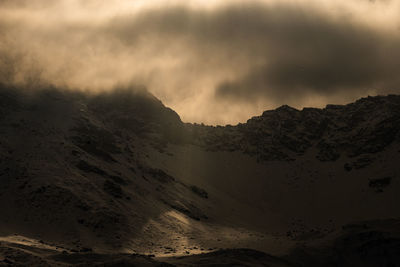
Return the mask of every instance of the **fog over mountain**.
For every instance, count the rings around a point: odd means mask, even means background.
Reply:
[[[367,1],[265,0],[254,1],[190,0],[114,0],[110,1],[88,0],[0,0],[0,266],[329,266],[400,266],[400,75],[400,2],[396,0]]]
[[[399,1],[314,1],[310,0],[294,1],[83,1],[57,1],[41,0],[37,1],[4,1],[0,2],[1,60],[1,80],[21,84],[43,83],[79,90],[99,91],[112,89],[117,86],[144,85],[167,105],[176,110],[186,122],[203,122],[209,124],[222,124],[242,122],[264,110],[287,104],[299,108],[306,106],[321,107],[329,103],[345,103],[369,95],[398,93],[399,78],[396,71],[400,63]]]

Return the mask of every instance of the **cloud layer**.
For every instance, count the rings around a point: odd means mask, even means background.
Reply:
[[[185,121],[226,124],[243,121],[263,110],[285,104],[289,104],[299,108],[303,106],[321,106],[331,102],[345,102],[369,94],[400,93],[400,79],[397,71],[400,67],[400,31],[398,17],[399,5],[397,1],[331,1],[213,1],[83,1],[79,0],[59,1],[0,1],[0,73],[0,82],[20,84],[34,88],[43,84],[52,84],[64,88],[96,91],[134,84],[143,84],[167,105],[176,110]]]

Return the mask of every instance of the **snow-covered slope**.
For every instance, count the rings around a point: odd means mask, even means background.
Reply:
[[[276,255],[287,254],[299,242],[312,242],[333,234],[344,225],[356,221],[399,218],[400,188],[400,97],[395,95],[364,98],[346,106],[329,105],[324,109],[306,108],[300,111],[286,106],[270,111],[236,126],[215,127],[183,123],[177,114],[143,89],[132,88],[94,95],[60,90],[50,88],[33,93],[3,86],[0,91],[0,234],[6,242],[14,234],[37,240],[60,251],[133,252],[161,255],[197,253],[222,248],[252,248]]]

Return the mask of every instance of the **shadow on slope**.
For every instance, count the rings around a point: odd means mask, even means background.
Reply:
[[[127,89],[96,95],[57,90],[52,88],[33,93],[24,92],[15,88],[2,88],[0,92],[0,208],[2,212],[0,219],[0,235],[7,236],[16,233],[42,241],[48,245],[60,247],[71,254],[93,250],[97,253],[119,253],[137,251],[151,253],[156,249],[163,251],[176,250],[165,244],[172,239],[158,240],[177,232],[185,235],[217,228],[206,228],[201,223],[236,225],[229,216],[233,209],[228,204],[239,204],[234,216],[241,216],[246,226],[253,227],[255,223],[265,230],[273,219],[270,214],[290,218],[300,217],[313,218],[313,213],[323,214],[325,220],[340,215],[348,221],[356,209],[363,215],[396,215],[395,204],[398,199],[396,161],[388,164],[372,160],[378,151],[395,160],[398,152],[393,144],[398,145],[399,129],[399,98],[394,96],[365,99],[349,105],[299,111],[286,107],[267,112],[243,125],[224,127],[195,126],[181,123],[178,115],[145,91]],[[325,252],[308,249],[291,255],[288,260],[309,260],[310,264]],[[224,251],[208,255],[226,258],[243,255],[272,259],[256,252],[246,250]],[[295,220],[293,241],[301,241],[297,236],[309,231]],[[371,172],[370,165],[375,173],[386,172],[384,177],[361,177],[361,173]],[[237,201],[228,202],[215,193],[224,193]],[[250,172],[241,167],[245,160],[255,168]],[[244,218],[243,213],[247,207],[254,217]],[[193,163],[194,168],[185,170],[182,162]],[[282,196],[285,192],[289,197],[284,207]],[[196,161],[194,149],[202,160],[203,165]],[[317,163],[322,171],[310,171]],[[371,122],[368,117],[372,111],[376,116]],[[355,196],[356,201],[349,201],[344,197]],[[188,238],[188,247],[197,242]],[[392,178],[389,185],[385,179],[388,174]],[[347,167],[344,161],[352,160]],[[367,193],[359,192],[371,188]],[[201,182],[209,184],[206,188]],[[214,161],[214,156],[221,158]]]
[[[163,106],[161,102],[142,89],[123,89],[108,93],[92,95],[49,88],[34,93],[15,88],[2,88],[0,92],[0,116],[1,124],[0,133],[0,203],[2,214],[0,218],[1,234],[5,236],[15,233],[63,245],[71,250],[81,250],[85,247],[118,251],[131,250],[153,240],[151,236],[164,234],[161,230],[153,229],[154,232],[143,232],[148,221],[172,210],[178,211],[193,220],[207,219],[197,204],[207,198],[199,198],[197,192],[160,169],[154,168],[143,161],[147,145],[160,151],[170,142],[180,142],[179,133],[183,129],[178,114]]]

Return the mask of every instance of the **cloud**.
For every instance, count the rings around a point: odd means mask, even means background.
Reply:
[[[398,33],[388,33],[375,30],[362,25],[351,23],[347,21],[336,21],[320,17],[316,14],[312,15],[308,14],[307,18],[297,16],[290,16],[284,21],[268,21],[274,25],[273,29],[264,28],[263,33],[265,38],[260,37],[259,41],[264,44],[264,49],[257,52],[257,56],[265,59],[265,63],[253,69],[243,77],[236,80],[223,82],[218,87],[215,94],[219,97],[229,97],[244,101],[252,101],[260,97],[267,98],[280,102],[288,98],[298,99],[310,95],[317,95],[328,96],[338,94],[359,95],[368,90],[374,90],[378,93],[383,93],[388,90],[400,93],[400,79],[397,71],[400,66],[400,37]]]
[[[400,80],[396,75],[400,62],[400,42],[398,17],[395,11],[399,5],[397,1],[316,1],[312,0],[294,1],[126,1],[122,0],[106,1],[56,1],[41,0],[36,1],[1,1],[0,9],[0,82],[36,87],[46,83],[60,87],[84,90],[106,90],[129,84],[143,84],[166,104],[178,112],[185,121],[226,124],[243,121],[267,108],[273,108],[281,104],[321,106],[329,102],[345,102],[364,95],[391,92],[398,93]]]

